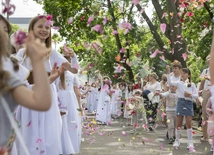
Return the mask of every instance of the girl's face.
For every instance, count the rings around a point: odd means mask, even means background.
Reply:
[[[149,77],[149,81],[152,81],[154,78],[151,74]]]
[[[182,71],[181,74],[182,81],[183,80],[185,80],[189,78],[191,76],[187,73]]]
[[[34,35],[38,38],[43,42],[45,42],[45,40],[49,37],[51,28],[49,27],[51,26],[45,26],[45,23],[48,21],[44,18],[42,18],[38,20],[35,24],[33,28]]]
[[[94,82],[91,86],[95,88],[96,86]]]
[[[8,38],[6,39],[9,39],[8,32],[8,28],[6,24],[3,20],[0,20],[0,29],[4,30],[3,31],[4,33],[5,31],[5,33]]]

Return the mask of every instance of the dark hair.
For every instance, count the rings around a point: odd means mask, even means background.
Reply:
[[[182,70],[183,72],[188,74],[189,75],[189,79],[188,77],[189,80],[189,83],[187,87],[191,87],[191,71],[187,68],[182,68]]]
[[[8,35],[11,33],[12,29],[10,23],[6,20],[8,19],[4,18],[0,13],[0,20],[4,20],[2,21],[6,24],[8,31]]]

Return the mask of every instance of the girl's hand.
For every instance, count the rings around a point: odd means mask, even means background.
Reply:
[[[51,83],[57,79],[63,72],[64,74],[64,68],[63,70],[62,66],[58,68],[57,67],[57,63],[55,63],[51,71],[51,73],[49,77],[50,83]]]
[[[8,155],[7,151],[5,146],[1,147],[0,148],[0,155]]]
[[[51,49],[46,47],[45,43],[41,43],[41,41],[39,39],[35,38],[35,37],[32,31],[31,31],[28,36],[26,40],[25,41],[27,50],[29,55],[31,59],[38,61],[44,60],[43,59],[48,53],[48,51],[49,53]]]
[[[168,65],[166,65],[166,70],[167,74],[170,74],[170,66]]]
[[[190,92],[185,92],[184,95],[186,97],[191,97],[192,94],[188,93]]]
[[[69,62],[66,62],[62,63],[62,66],[64,70],[68,70],[72,67],[71,66]]]

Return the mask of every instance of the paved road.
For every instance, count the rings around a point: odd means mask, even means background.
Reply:
[[[189,154],[189,152],[186,147],[187,145],[186,143],[187,139],[186,134],[186,130],[182,130],[181,135],[181,145],[178,150],[174,150],[172,146],[168,144],[168,139],[167,141],[165,137],[167,128],[161,124],[157,126],[156,130],[151,132],[144,131],[143,128],[138,128],[136,134],[129,133],[131,127],[123,126],[126,120],[122,119],[118,120],[118,119],[111,121],[111,125],[107,126],[99,125],[92,121],[91,126],[86,122],[91,122],[91,118],[94,116],[89,116],[87,121],[85,121],[85,126],[83,129],[83,141],[81,147],[81,151],[80,155],[180,155]],[[190,154],[202,155],[212,155],[212,152],[210,152],[210,146],[208,142],[202,143],[200,142],[201,132],[194,130],[196,132],[193,136],[196,152]]]

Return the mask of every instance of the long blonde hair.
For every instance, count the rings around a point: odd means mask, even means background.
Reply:
[[[8,38],[5,33],[1,28],[0,31],[0,89],[1,93],[5,94],[12,89],[8,86],[7,81],[7,80],[10,76],[9,72],[3,70],[3,59],[7,58],[8,45],[9,46],[11,46],[8,39],[4,39],[7,38]]]
[[[37,15],[39,16],[34,17],[30,22],[28,29],[28,33],[31,31],[33,31],[35,25],[40,19],[45,18],[47,17],[45,16]],[[47,48],[51,48],[52,44],[51,32],[51,28],[50,30],[50,32],[49,36],[45,41],[46,46]],[[48,58],[50,55],[52,50],[51,49],[47,56]],[[25,53],[25,55],[28,56],[27,53],[28,53],[26,48]]]

